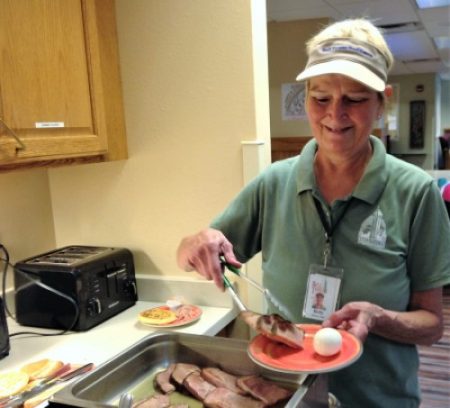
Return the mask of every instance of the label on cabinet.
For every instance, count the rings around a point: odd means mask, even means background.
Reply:
[[[64,122],[35,122],[35,127],[38,128],[61,128],[65,127],[64,124]]]

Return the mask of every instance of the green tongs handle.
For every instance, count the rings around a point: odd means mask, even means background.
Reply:
[[[231,272],[235,274],[253,286],[262,293],[266,293],[266,289],[256,282],[242,273],[240,269],[232,265],[225,261],[225,260],[222,256],[220,259],[222,265],[226,268]]]
[[[235,290],[232,284],[225,275],[226,274],[222,274],[223,278],[224,284],[228,291],[231,295],[233,299],[240,311],[246,311],[247,309],[246,307]]]

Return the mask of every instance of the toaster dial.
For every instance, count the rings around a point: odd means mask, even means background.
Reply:
[[[89,298],[87,305],[87,312],[89,316],[93,316],[101,314],[102,310],[102,306],[100,301],[99,298],[95,297],[90,299]]]
[[[129,295],[133,298],[137,296],[137,289],[135,281],[131,279],[126,279],[124,282],[124,291]]]

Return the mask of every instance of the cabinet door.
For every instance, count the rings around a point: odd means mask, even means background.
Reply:
[[[43,160],[47,161],[88,156],[105,157],[108,153],[108,136],[112,138],[112,145],[117,135],[108,135],[108,109],[113,107],[114,113],[123,119],[115,26],[114,2],[107,0],[0,0],[0,111],[4,123],[23,141],[25,148],[17,150],[18,144],[3,125],[0,131],[0,163]],[[118,137],[123,138],[125,134],[123,122],[116,131],[124,133]],[[107,84],[117,91],[113,96],[110,91],[105,91]],[[113,83],[103,84],[105,74]],[[116,98],[115,102],[104,102],[107,97]],[[108,39],[101,37],[112,33]]]

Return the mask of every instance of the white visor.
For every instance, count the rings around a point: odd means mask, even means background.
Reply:
[[[385,58],[377,48],[372,45],[365,42],[354,39],[346,38],[332,38],[318,44],[310,53],[306,67],[297,77],[297,81],[302,81],[317,76],[332,74],[338,74],[346,76],[365,85],[374,90],[380,92],[385,90],[387,78],[387,62]]]
[[[371,71],[369,69],[358,63],[346,60],[334,60],[311,66],[307,68],[296,77],[297,82],[309,79],[313,77],[330,74],[338,74],[346,76],[361,83],[378,92],[384,91],[386,85],[384,81]]]

